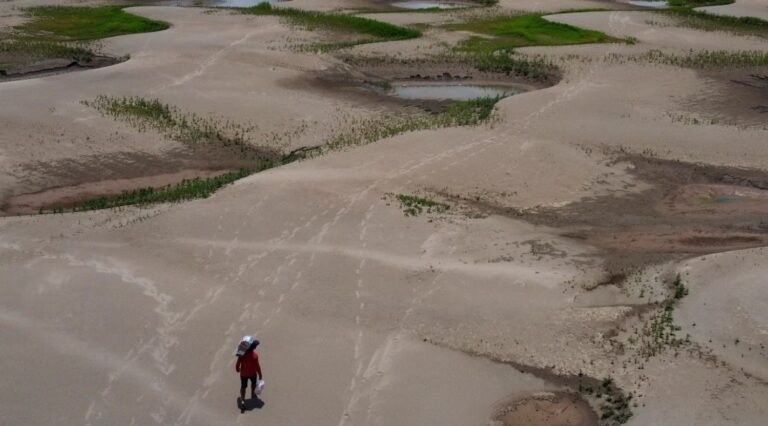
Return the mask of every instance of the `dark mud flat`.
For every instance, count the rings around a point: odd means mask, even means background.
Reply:
[[[26,66],[9,70],[0,69],[0,82],[27,79],[59,74],[69,72],[100,68],[113,65],[125,61],[125,59],[106,56],[95,56],[86,61],[75,61],[65,58],[54,58],[33,63]]]
[[[713,121],[720,123],[768,128],[768,66],[754,69],[703,72],[702,75],[710,81],[712,88],[705,93],[693,97],[688,103],[688,107]]]
[[[627,164],[630,173],[653,186],[649,189],[638,193],[625,193],[586,199],[557,208],[542,208],[522,210],[500,206],[481,200],[471,200],[454,197],[455,201],[489,214],[498,214],[560,229],[563,236],[579,240],[601,249],[609,273],[614,274],[659,262],[699,255],[768,245],[768,173],[760,170],[713,166],[657,159],[633,155],[620,157],[615,162]]]

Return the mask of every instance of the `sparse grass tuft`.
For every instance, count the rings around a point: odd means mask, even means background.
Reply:
[[[727,67],[732,68],[755,67],[764,66],[768,65],[768,51],[757,50],[739,51],[715,50],[692,51],[685,55],[670,54],[657,50],[652,50],[629,59],[639,62],[646,62],[692,68],[718,68]]]
[[[673,314],[676,307],[683,298],[688,295],[689,291],[678,274],[672,283],[671,288],[671,295],[663,305],[662,310],[653,316],[643,327],[639,334],[638,349],[640,355],[647,359],[660,353],[667,347],[678,347],[686,343],[687,339],[679,338],[676,333],[682,329],[674,324]]]
[[[84,105],[92,107],[105,115],[125,121],[141,131],[151,128],[159,132],[169,139],[189,145],[208,144],[238,150],[243,154],[259,157],[274,158],[265,151],[251,145],[249,135],[255,126],[245,126],[231,121],[199,116],[193,113],[186,113],[173,106],[163,103],[157,99],[147,99],[139,97],[112,97],[101,95],[90,101],[81,101]]]
[[[427,198],[414,195],[399,194],[395,197],[400,203],[401,208],[406,216],[417,216],[423,213],[442,213],[450,209],[449,205]]]

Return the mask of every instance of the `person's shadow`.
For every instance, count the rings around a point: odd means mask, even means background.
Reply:
[[[258,396],[253,398],[245,400],[243,405],[245,409],[245,411],[250,411],[256,409],[262,409],[266,403],[262,400],[258,397]]]

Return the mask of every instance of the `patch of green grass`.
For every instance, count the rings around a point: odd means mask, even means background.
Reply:
[[[549,21],[539,14],[524,15],[493,18],[448,25],[447,29],[468,31],[485,35],[491,37],[472,37],[460,44],[459,49],[471,53],[487,54],[501,51],[508,52],[517,47],[536,46],[572,45],[580,44],[613,42],[618,40],[608,36],[602,32],[578,28],[570,25]]]
[[[73,212],[87,211],[120,207],[130,205],[145,205],[168,202],[179,202],[192,199],[206,198],[222,187],[257,171],[249,169],[238,170],[207,178],[199,178],[184,180],[179,183],[158,188],[147,187],[108,197],[101,197],[76,204],[69,208]],[[46,209],[40,208],[39,213],[64,213],[65,209],[63,206],[56,206]]]
[[[714,14],[704,11],[696,10],[690,7],[673,7],[669,9],[656,11],[665,14],[676,19],[679,25],[704,31],[726,31],[746,35],[750,35],[762,37],[768,37],[768,21],[754,17],[740,17],[725,15]]]
[[[27,34],[32,34],[57,40],[94,40],[121,35],[157,31],[166,29],[170,26],[164,22],[152,20],[125,12],[121,6],[85,7],[59,6],[38,6],[25,9],[32,19],[31,21],[15,28],[17,30]]]
[[[414,195],[401,194],[397,194],[395,198],[398,200],[403,211],[406,216],[417,216],[423,213],[442,213],[450,209],[449,205],[427,198]]]
[[[263,16],[275,16],[283,18],[292,24],[311,30],[320,29],[351,33],[367,36],[368,37],[355,43],[357,44],[385,41],[401,40],[421,37],[421,32],[415,29],[398,26],[376,20],[339,13],[329,13],[314,11],[309,11],[290,8],[274,8],[268,3],[263,3],[253,7],[241,9],[241,13]]]

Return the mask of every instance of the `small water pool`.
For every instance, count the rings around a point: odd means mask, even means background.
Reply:
[[[742,197],[740,197],[736,195],[719,195],[712,198],[712,201],[717,204],[725,204],[738,202],[742,200]]]
[[[668,8],[669,6],[668,1],[664,0],[657,1],[647,0],[631,0],[627,3],[638,7],[655,8]]]
[[[450,9],[462,7],[462,5],[450,3],[435,1],[400,1],[398,2],[392,3],[392,5],[399,8],[415,10],[422,9]]]
[[[494,85],[469,85],[447,84],[405,84],[401,85],[395,84],[389,93],[393,96],[405,99],[420,100],[447,101],[451,100],[460,101],[488,97],[504,97],[514,95],[523,92],[523,90],[512,86]]]

